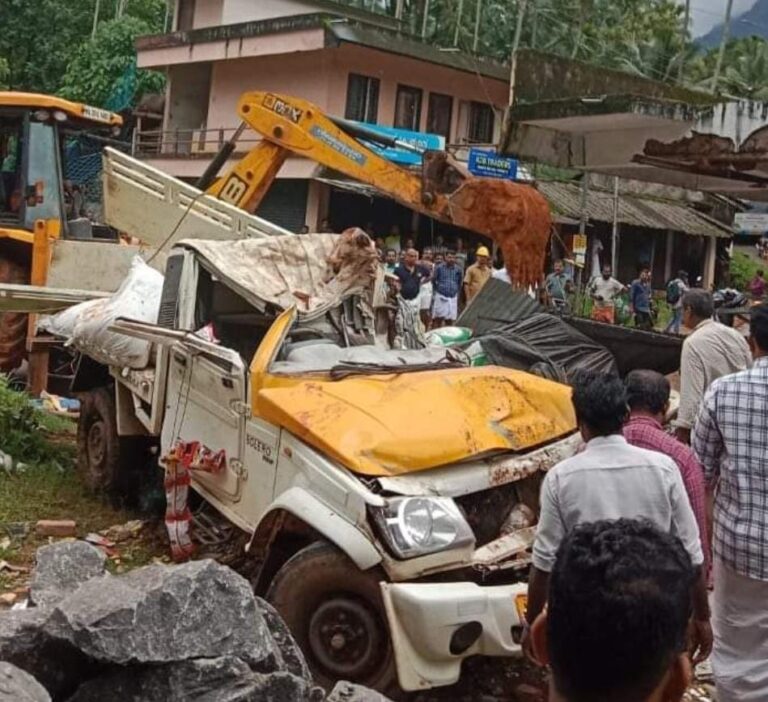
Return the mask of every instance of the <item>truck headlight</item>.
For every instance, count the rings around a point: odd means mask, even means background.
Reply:
[[[442,551],[455,549],[474,545],[474,534],[453,499],[448,498],[432,497],[403,497],[389,499],[384,507],[370,508],[375,522],[395,556],[401,559],[407,559]]]

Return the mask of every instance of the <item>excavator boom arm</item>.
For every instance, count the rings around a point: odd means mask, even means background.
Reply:
[[[424,152],[421,174],[403,168],[380,156],[344,129],[343,122],[336,123],[309,101],[255,90],[243,94],[238,103],[238,113],[244,124],[262,136],[263,140],[235,165],[229,172],[210,187],[208,192],[236,206],[253,211],[267,192],[287,156],[291,153],[309,159],[346,176],[375,187],[410,208],[441,221],[469,229],[492,239],[498,243],[513,281],[526,286],[538,282],[542,276],[544,255],[551,228],[549,209],[545,200],[534,188],[506,181],[472,177],[445,152]]]

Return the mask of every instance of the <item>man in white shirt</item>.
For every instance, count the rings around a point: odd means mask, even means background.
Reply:
[[[551,572],[562,540],[580,523],[605,520],[646,518],[658,528],[679,538],[698,571],[692,596],[694,601],[693,634],[696,661],[704,660],[711,650],[712,636],[705,575],[701,567],[704,560],[697,523],[686,493],[679,470],[672,459],[659,453],[630,445],[622,436],[622,427],[628,413],[627,397],[624,384],[619,378],[608,374],[585,372],[574,383],[572,400],[579,429],[586,444],[584,451],[558,464],[546,475],[541,489],[539,522],[533,549],[533,562],[529,582],[527,622],[532,624],[545,605]],[[527,640],[524,649],[530,655],[530,646]]]
[[[628,289],[612,276],[612,267],[606,264],[602,270],[602,274],[593,278],[589,285],[588,290],[593,302],[591,319],[611,324],[615,323],[615,298]]]
[[[690,444],[690,434],[705,393],[712,383],[720,377],[745,370],[751,366],[752,356],[746,339],[737,331],[713,320],[714,307],[711,293],[702,289],[690,289],[682,297],[683,324],[694,331],[684,340],[681,358],[680,385],[680,402],[677,419],[675,423],[677,437],[686,444]]]

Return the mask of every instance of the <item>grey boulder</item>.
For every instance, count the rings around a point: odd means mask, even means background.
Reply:
[[[345,681],[341,681],[336,684],[327,698],[325,702],[391,702],[388,698],[378,692],[356,684]]]
[[[30,601],[37,606],[49,606],[55,604],[90,579],[104,574],[106,557],[104,553],[90,544],[82,541],[56,543],[38,548],[36,555],[36,566],[30,588]]]
[[[0,662],[0,702],[51,702],[51,698],[44,687],[28,673],[7,662]]]
[[[211,560],[202,560],[174,566],[153,565],[138,569],[122,576],[107,576],[90,580],[56,605],[44,627],[45,633],[52,639],[69,642],[96,661],[123,665],[137,663],[162,663],[197,658],[244,657],[252,666],[275,655],[268,627],[258,610],[249,583],[230,569]]]
[[[72,645],[65,641],[54,641],[47,638],[42,630],[49,614],[49,610],[38,608],[31,608],[24,610],[12,611],[0,614],[0,660],[13,664],[33,676],[55,697],[63,696],[72,692],[83,678],[93,673],[96,667]]]
[[[119,669],[82,685],[67,702],[102,702],[111,698],[123,702],[186,702],[193,700],[212,702],[310,702],[310,689],[307,681],[287,673],[262,674],[253,672],[245,661],[235,657],[222,657],[210,659],[198,659],[152,666],[148,665]]]
[[[312,676],[302,652],[285,623],[273,606],[263,599],[256,597],[256,605],[268,628],[274,645],[276,661],[272,662],[273,666],[270,671],[256,665],[255,668],[263,672],[271,672],[271,670],[284,670],[311,682]]]

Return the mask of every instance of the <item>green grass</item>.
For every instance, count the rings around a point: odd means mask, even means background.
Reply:
[[[113,507],[99,496],[92,494],[83,482],[76,468],[75,423],[70,419],[48,414],[31,407],[26,395],[10,390],[0,376],[0,449],[14,458],[14,468],[9,472],[0,467],[0,561],[31,568],[36,548],[50,541],[47,537],[38,537],[34,532],[34,524],[41,519],[73,519],[77,524],[77,535],[81,537],[139,517],[134,513]],[[143,565],[166,553],[161,531],[157,532],[156,525],[150,525],[136,538],[117,545],[119,561],[109,561],[110,570],[122,570]],[[0,570],[0,592],[23,585],[27,576]]]

